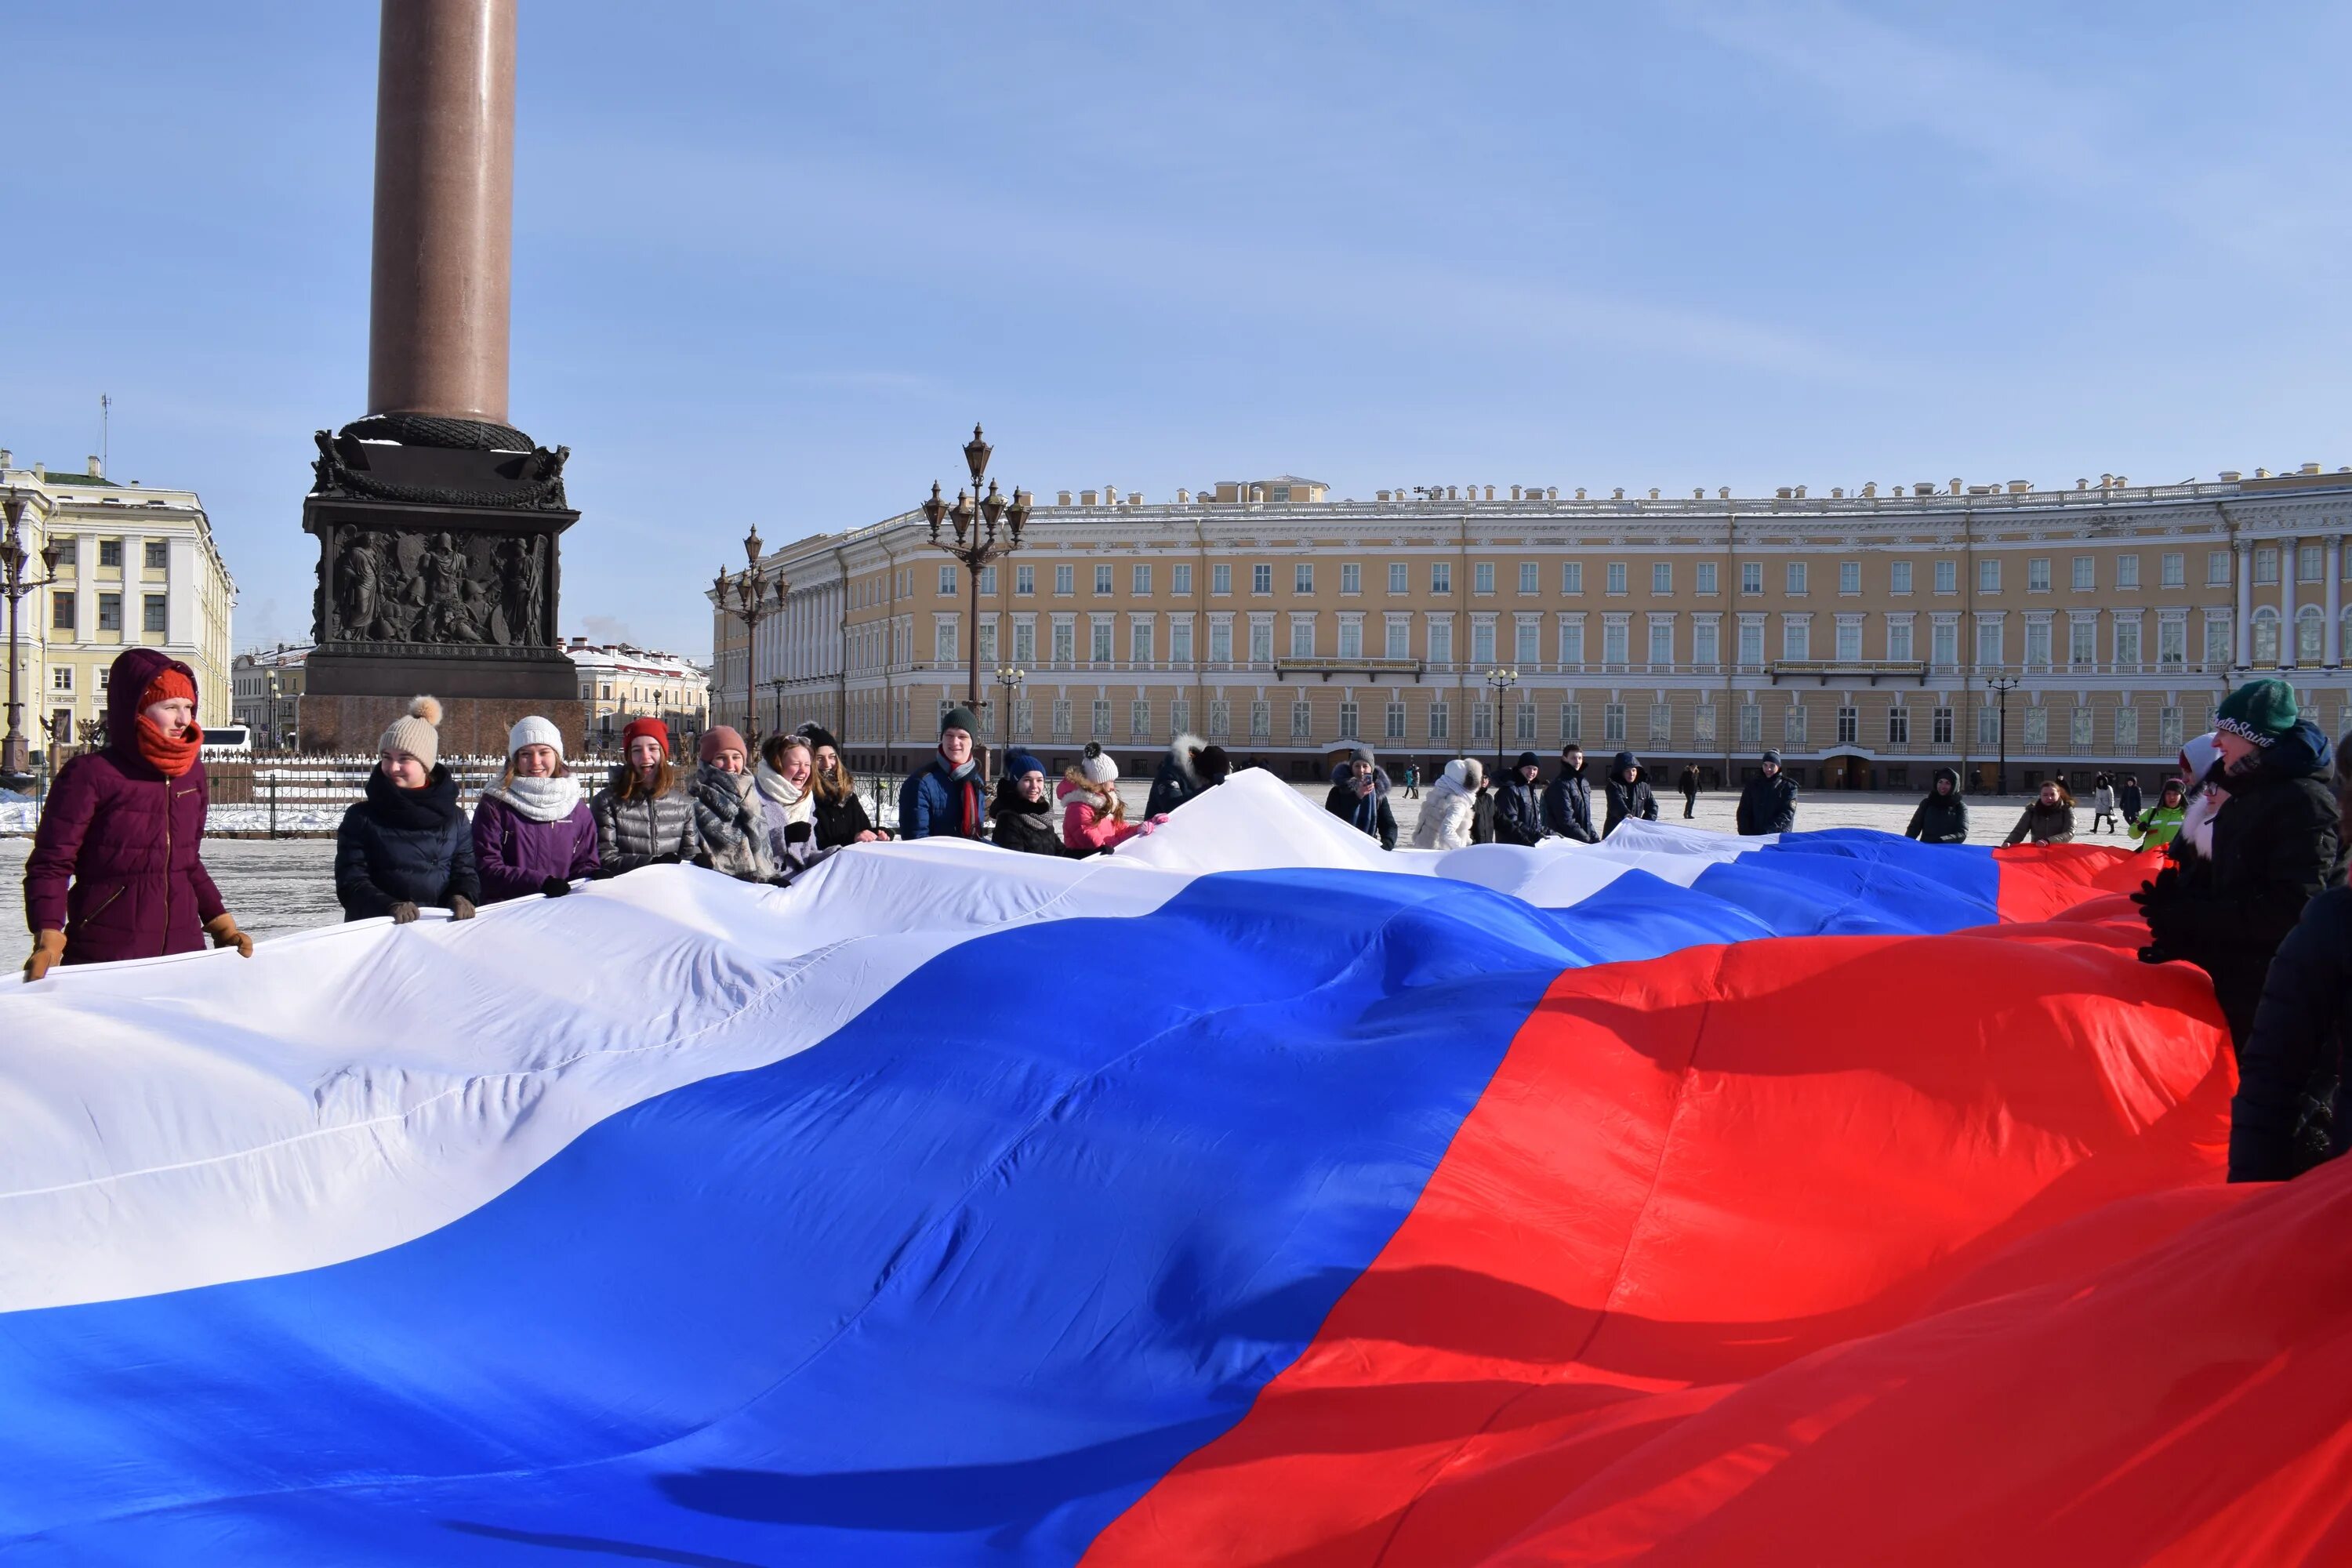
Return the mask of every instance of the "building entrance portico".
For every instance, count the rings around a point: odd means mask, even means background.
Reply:
[[[1826,753],[1822,765],[1823,788],[1836,790],[1866,791],[1877,788],[1877,772],[1874,756],[1857,748],[1840,748]]]

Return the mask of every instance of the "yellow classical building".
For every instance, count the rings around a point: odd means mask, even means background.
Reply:
[[[194,669],[200,692],[199,721],[209,726],[231,721],[231,622],[237,591],[214,540],[210,521],[194,491],[112,481],[93,457],[80,472],[53,472],[41,463],[20,466],[0,450],[0,491],[13,491],[25,501],[23,528],[35,573],[44,545],[58,545],[57,580],[27,595],[20,607],[17,643],[7,652],[17,667],[26,733],[36,748],[90,735],[105,710],[107,668],[126,646],[153,646]]]

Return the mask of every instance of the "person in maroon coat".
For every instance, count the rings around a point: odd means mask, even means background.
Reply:
[[[573,880],[594,876],[599,868],[597,833],[590,807],[563,755],[562,732],[551,720],[533,714],[514,724],[509,733],[509,763],[500,779],[485,790],[472,817],[471,833],[484,903],[494,903],[535,894],[556,898],[570,893]]]
[[[198,696],[192,669],[152,648],[135,647],[117,658],[109,674],[106,748],[74,759],[59,773],[44,808],[25,874],[25,907],[36,946],[24,969],[27,981],[38,980],[56,963],[96,963],[199,951],[205,937],[250,957],[253,941],[237,929],[200,857],[209,793],[199,754],[203,733],[194,720]]]

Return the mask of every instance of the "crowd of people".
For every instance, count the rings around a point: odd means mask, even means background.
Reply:
[[[895,830],[874,822],[833,736],[815,723],[766,737],[756,752],[724,724],[701,733],[692,768],[673,757],[667,726],[643,718],[625,729],[624,760],[592,795],[570,765],[561,728],[536,715],[512,726],[505,767],[469,815],[439,751],[440,704],[421,696],[381,736],[378,762],[337,831],[333,884],[346,918],[414,921],[429,907],[463,921],[487,902],[568,895],[580,882],[655,865],[695,864],[745,880],[783,884],[835,849],[895,837],[958,837],[1045,856],[1093,856],[1150,832],[1234,771],[1223,748],[1180,734],[1157,769],[1143,814],[1130,821],[1113,758],[1092,743],[1055,783],[1033,752],[1010,750],[992,795],[977,763],[975,717],[961,707],[944,715],[936,751],[900,785]],[[2094,832],[2119,820],[2153,857],[2155,869],[2133,898],[2148,929],[2144,962],[2189,962],[2208,973],[2240,1068],[2228,1162],[2232,1180],[2283,1180],[2340,1152],[2352,1135],[2343,1103],[2345,1039],[2352,1026],[2352,891],[2345,886],[2346,823],[2352,818],[2352,757],[2333,748],[2284,680],[2263,678],[2240,687],[2219,708],[2215,731],[2191,741],[2148,806],[2131,775],[2095,783]],[[108,743],[67,763],[49,795],[24,874],[31,982],[55,967],[223,948],[254,952],[202,861],[208,798],[194,671],[152,648],[121,654],[109,674]],[[1412,846],[1442,850],[1485,843],[1598,842],[1626,820],[1656,820],[1659,806],[1638,755],[1619,751],[1601,774],[1599,822],[1581,746],[1569,742],[1549,779],[1538,753],[1525,751],[1499,781],[1468,756],[1445,762],[1421,805]],[[1369,746],[1358,746],[1333,771],[1325,807],[1388,850],[1400,839],[1388,774]],[[1736,826],[1744,836],[1793,831],[1798,791],[1775,752],[1765,752],[1739,797]],[[1957,772],[1941,768],[1905,831],[1927,844],[1965,844],[1969,822]],[[2063,845],[2074,838],[2074,798],[2053,780],[2042,784],[2007,840]],[[1699,781],[1689,768],[1680,782],[1688,816]]]

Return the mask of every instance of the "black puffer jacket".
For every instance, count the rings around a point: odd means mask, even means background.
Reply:
[[[1613,757],[1605,786],[1607,795],[1604,837],[1628,816],[1647,820],[1657,820],[1658,809],[1654,793],[1634,752],[1622,751]],[[1629,784],[1622,776],[1630,770],[1636,775]]]
[[[1542,793],[1539,784],[1525,782],[1516,768],[1500,778],[1494,791],[1496,803],[1494,826],[1497,843],[1533,847],[1545,837],[1542,811]]]
[[[2241,1054],[2239,1088],[2232,1107],[2228,1174],[2231,1182],[2284,1180],[2344,1152],[2348,1141],[2343,1077],[2347,1023],[2352,1023],[2352,890],[2338,885],[2313,899],[2272,960],[2248,1042]]]
[[[613,877],[662,859],[677,862],[692,859],[700,850],[693,796],[683,776],[660,796],[623,799],[620,793],[627,770],[615,767],[607,784],[590,803],[597,828],[599,862],[602,874]]]
[[[814,797],[814,823],[816,846],[821,851],[857,842],[859,834],[873,831],[870,818],[861,798],[853,791],[835,801],[819,793]]]
[[[1928,844],[1965,844],[1968,833],[1968,808],[1959,789],[1958,771],[1948,767],[1936,770],[1934,781],[1950,784],[1948,791],[1939,792],[1932,788],[1917,806],[1905,831],[1906,837]]]
[[[1066,847],[1055,824],[1052,797],[1048,795],[1034,802],[1022,798],[1010,777],[1003,777],[991,805],[992,826],[991,842],[1000,847],[1022,852],[1061,857]]]
[[[1496,799],[1491,787],[1484,787],[1476,794],[1473,805],[1472,842],[1475,844],[1491,844],[1496,842]]]
[[[421,789],[401,790],[380,768],[370,771],[364,799],[348,808],[337,833],[335,890],[348,921],[384,916],[395,902],[446,908],[454,897],[478,902],[480,894],[469,820],[459,805],[457,784],[446,765],[436,763]]]
[[[2153,939],[2147,957],[2188,959],[2208,971],[2235,1044],[2242,1050],[2250,1037],[2270,962],[2314,898],[2338,877],[2342,863],[2337,807],[2328,779],[2330,751],[2325,736],[2307,720],[2252,759],[2249,771],[2218,778],[2229,795],[2212,822],[2209,854],[2176,839],[2184,861],[2178,871],[2148,883],[2141,897]]]
[[[1745,783],[1737,809],[1736,822],[1738,833],[1744,836],[1758,836],[1795,831],[1795,806],[1798,792],[1797,783],[1784,769],[1769,777],[1761,773]]]
[[[1550,833],[1585,843],[1596,843],[1601,836],[1592,824],[1590,786],[1580,772],[1570,771],[1563,760],[1560,772],[1547,785],[1542,798],[1544,826]]]

